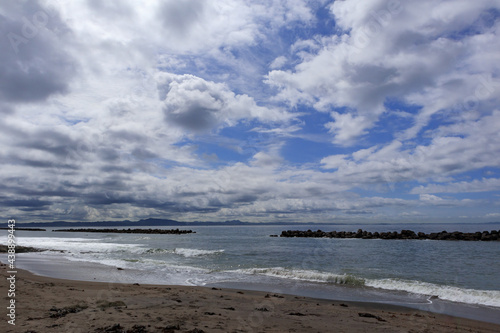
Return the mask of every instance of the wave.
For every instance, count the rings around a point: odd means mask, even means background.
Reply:
[[[196,257],[201,256],[214,255],[219,254],[224,252],[224,250],[204,250],[200,249],[182,248],[169,249],[157,248],[151,248],[143,251],[144,254],[156,254],[171,253],[179,255],[186,257]]]
[[[99,253],[124,252],[141,253],[143,249],[140,244],[125,244],[108,242],[104,242],[100,239],[76,238],[66,238],[50,237],[44,238],[28,237],[18,238],[18,245],[25,246],[29,246],[42,249],[47,249],[59,251],[64,251],[70,253]]]
[[[213,255],[220,254],[224,252],[224,250],[205,250],[197,249],[181,248],[177,248],[175,249],[174,249],[173,253],[186,257],[196,257],[200,256]]]
[[[315,282],[325,282],[329,283],[350,285],[357,286],[364,286],[365,280],[361,278],[346,274],[337,274],[306,270],[288,269],[280,267],[274,267],[272,268],[259,268],[243,269],[232,271],[232,272],[248,274],[255,274],[276,277]]]
[[[362,286],[393,291],[400,291],[427,296],[433,296],[443,300],[464,303],[500,307],[500,291],[494,290],[481,290],[461,288],[453,286],[441,285],[418,281],[398,279],[367,279],[347,274],[337,274],[308,270],[287,269],[280,267],[274,267],[272,268],[259,268],[243,269],[232,271],[238,273],[257,275],[263,275],[282,278],[305,281],[346,285],[362,287]]]
[[[146,250],[145,249],[143,253],[146,254],[156,254],[169,253],[173,253],[173,250],[164,249],[160,248],[150,248]]]
[[[492,290],[481,290],[461,288],[453,286],[441,285],[419,281],[396,279],[375,279],[371,280],[366,280],[365,285],[370,287],[388,290],[404,291],[411,293],[438,297],[440,299],[449,301],[498,307],[500,307],[500,291]]]

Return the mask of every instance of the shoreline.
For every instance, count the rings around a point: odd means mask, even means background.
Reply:
[[[7,324],[6,320],[0,324],[8,332],[14,332],[21,327],[23,331],[46,332],[57,331],[98,332],[115,327],[114,332],[121,332],[119,326],[126,332],[177,332],[221,332],[285,332],[290,331],[313,332],[328,332],[333,330],[340,332],[378,332],[423,331],[427,328],[434,332],[491,332],[500,331],[500,325],[486,322],[440,314],[390,304],[332,300],[241,289],[193,286],[174,286],[146,284],[94,282],[60,279],[36,275],[26,270],[17,269],[16,279],[17,299],[17,314],[16,327]],[[6,266],[2,264],[0,271],[3,279],[7,276]]]
[[[75,261],[60,257],[41,253],[23,253],[16,262],[16,266],[36,275],[48,278],[79,281],[126,284],[133,284],[137,282],[143,284],[169,286],[190,286],[211,287],[250,290],[272,293],[287,294],[295,296],[333,301],[356,302],[384,305],[386,304],[468,319],[500,325],[500,307],[448,301],[434,296],[408,293],[404,291],[380,289],[367,286],[361,287],[339,284],[326,284],[267,276],[258,276],[256,280],[252,275],[222,279],[215,278],[211,281],[203,282],[205,273],[199,272],[189,278],[184,274],[169,269],[162,278],[161,273],[129,268],[123,268],[113,265],[79,260]],[[0,262],[6,262],[7,257],[0,254]]]

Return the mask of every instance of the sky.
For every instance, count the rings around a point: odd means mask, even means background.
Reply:
[[[70,221],[133,220],[148,218],[167,218],[182,221],[313,222],[351,223],[412,222],[442,222],[451,223],[500,221],[500,2],[495,0],[381,0],[359,1],[256,0],[46,1],[0,1],[0,216],[20,222],[65,220]]]

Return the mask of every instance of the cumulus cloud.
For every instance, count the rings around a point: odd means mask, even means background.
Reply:
[[[481,192],[485,192],[496,191],[500,190],[500,179],[496,178],[484,178],[480,180],[454,182],[447,184],[431,184],[423,186],[423,185],[413,188],[409,193],[415,194],[438,193],[462,193]]]
[[[157,21],[161,23],[160,30],[165,43],[164,47],[171,53],[178,53],[207,52],[221,56],[219,47],[228,51],[243,46],[254,45],[259,42],[265,42],[265,34],[269,33],[268,29],[278,29],[287,24],[301,22],[306,25],[315,19],[308,2],[304,0],[284,1],[255,1],[249,2],[241,0],[234,1],[224,0],[216,3],[197,0],[181,1],[169,0],[154,2]]]
[[[464,182],[453,182],[453,177],[471,171],[489,167],[495,168],[500,162],[499,155],[500,137],[496,129],[500,122],[500,112],[496,111],[492,115],[473,121],[469,121],[440,127],[428,145],[410,146],[396,140],[387,145],[358,150],[349,155],[332,155],[321,160],[325,169],[335,169],[333,174],[337,177],[338,181],[353,184],[377,184],[393,186],[394,184],[416,180],[425,183],[431,180],[435,182],[446,182],[445,186],[431,184],[414,188],[409,192],[413,194],[444,193],[460,193],[498,190],[494,178]]]
[[[321,160],[321,163],[325,169],[338,169],[340,166],[345,165],[347,155],[343,154],[339,155],[333,155],[326,157]]]
[[[37,220],[96,220],[168,217],[181,220],[324,221],[385,221],[394,218],[410,221],[439,217],[463,215],[490,218],[496,213],[493,199],[465,200],[453,198],[455,193],[498,191],[497,176],[500,152],[498,97],[498,3],[494,1],[367,1],[200,1],[96,1],[43,2],[39,1],[8,2],[0,8],[0,91],[0,164],[0,202],[2,216]],[[491,178],[477,178],[478,171]]]
[[[185,129],[196,132],[201,132],[218,128],[224,126],[231,126],[242,119],[256,119],[263,122],[285,122],[293,118],[292,114],[279,109],[258,106],[254,100],[247,95],[238,95],[234,93],[224,84],[207,81],[192,75],[177,75],[162,73],[158,77],[160,96],[163,100],[166,120],[180,126]]]
[[[25,103],[42,101],[55,94],[63,94],[68,92],[70,83],[76,72],[76,63],[72,56],[65,51],[65,43],[70,41],[71,31],[62,21],[57,13],[50,9],[43,6],[37,1],[23,2],[5,2],[0,9],[0,47],[1,51],[0,56],[0,98],[5,102],[21,102]]]
[[[336,112],[332,112],[331,115],[335,122],[329,122],[324,125],[334,136],[334,142],[340,145],[350,145],[354,143],[358,137],[367,132],[365,131],[372,126],[372,122],[364,116],[354,116],[350,114],[341,114]]]
[[[470,205],[475,203],[477,203],[472,200],[468,199],[459,200],[453,199],[444,199],[438,196],[430,194],[420,194],[419,197],[420,202],[427,206],[449,206],[456,207],[460,205]]]
[[[270,69],[277,69],[282,67],[286,64],[287,60],[288,59],[284,56],[280,56],[278,57],[272,61],[272,62],[269,66]]]
[[[473,3],[465,1],[444,2],[426,1],[373,1],[360,3],[356,1],[335,1],[330,8],[338,26],[342,29],[342,33],[309,40],[309,44],[316,45],[305,54],[302,49],[300,56],[303,60],[291,71],[275,70],[268,73],[267,82],[280,90],[278,98],[293,105],[304,104],[313,106],[320,111],[342,108],[347,109],[331,113],[335,121],[329,124],[336,144],[349,144],[372,127],[384,112],[389,112],[385,103],[391,99],[397,99],[409,104],[421,106],[421,111],[414,117],[415,125],[400,135],[402,140],[412,139],[428,123],[433,115],[444,110],[464,110],[477,109],[487,114],[492,105],[498,104],[499,74],[493,56],[500,48],[498,36],[500,26],[494,18],[500,7],[495,1],[481,1]],[[346,119],[360,122],[358,130],[354,132],[352,122]],[[461,34],[456,33],[465,30],[470,32]],[[480,53],[472,51],[480,49]]]
[[[12,216],[27,216],[22,212],[29,212],[32,219],[84,219],[132,218],[163,214],[182,214],[181,218],[189,218],[200,212],[217,214],[221,208],[246,204],[259,198],[254,187],[240,186],[242,192],[236,195],[237,187],[227,194],[208,194],[227,188],[228,170],[200,172],[195,178],[192,173],[209,163],[219,163],[216,159],[208,160],[202,156],[217,156],[213,154],[197,154],[195,145],[182,142],[189,133],[213,132],[245,122],[252,122],[252,126],[271,128],[287,127],[295,115],[277,106],[261,106],[248,94],[235,92],[226,84],[204,79],[192,74],[169,74],[163,66],[168,59],[169,69],[187,68],[191,56],[198,55],[200,68],[224,59],[235,50],[253,46],[268,33],[289,22],[313,19],[308,9],[297,10],[304,2],[299,0],[289,4],[217,2],[211,3],[192,1],[180,3],[176,1],[158,2],[152,1],[139,6],[135,2],[123,0],[107,4],[98,1],[57,3],[45,8],[36,1],[11,3],[0,8],[2,36],[14,32],[20,39],[2,38],[0,93],[3,102],[2,109],[8,116],[2,119],[0,141],[2,148],[0,159],[2,163],[3,213]],[[280,163],[279,152],[265,145],[262,152],[254,151],[253,168],[271,169]]]

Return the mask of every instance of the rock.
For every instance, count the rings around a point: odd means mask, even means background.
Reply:
[[[65,316],[68,314],[73,313],[77,313],[84,310],[88,308],[88,304],[79,304],[75,305],[62,308],[57,308],[53,307],[49,310],[52,312],[56,312],[49,315],[50,318],[60,318]]]
[[[18,231],[46,231],[46,229],[38,228],[30,228],[16,227],[15,230]],[[11,228],[1,227],[0,226],[0,230],[8,230]]]
[[[289,313],[289,315],[296,316],[306,316],[306,315],[299,312],[292,312],[294,313]]]
[[[472,233],[465,233],[456,231],[450,233],[446,231],[435,233],[426,234],[422,232],[415,233],[413,230],[403,230],[399,233],[395,231],[391,232],[367,232],[360,229],[355,232],[335,231],[325,232],[321,230],[314,231],[310,230],[305,231],[293,230],[282,231],[280,237],[293,237],[332,238],[347,238],[370,239],[388,239],[421,240],[428,239],[432,240],[475,241],[500,241],[500,232],[495,230]]]
[[[386,321],[382,318],[378,316],[368,313],[359,313],[357,314],[361,317],[374,318],[378,320],[378,321],[382,321],[384,322]]]
[[[108,332],[115,333],[124,333],[126,332],[124,328],[119,324],[113,324],[115,325],[104,327],[98,328],[93,332],[100,333]]]
[[[129,229],[131,228],[125,229],[101,229],[83,228],[81,229],[63,229],[53,230],[53,232],[85,232],[89,233],[93,232],[98,233],[121,233],[144,234],[183,234],[196,233],[191,230],[187,230],[171,229],[170,230],[164,229]]]
[[[134,325],[132,328],[126,331],[128,333],[147,333],[146,327],[142,325]]]
[[[40,249],[31,247],[23,246],[17,246],[17,244],[15,249],[17,254],[18,253],[36,252],[40,252],[47,251],[47,249]],[[7,245],[0,245],[0,253],[7,253],[8,251],[9,250]]]
[[[180,326],[178,324],[176,325],[169,325],[163,328],[160,327],[161,331],[159,332],[166,333],[175,333],[175,331],[180,330]]]

